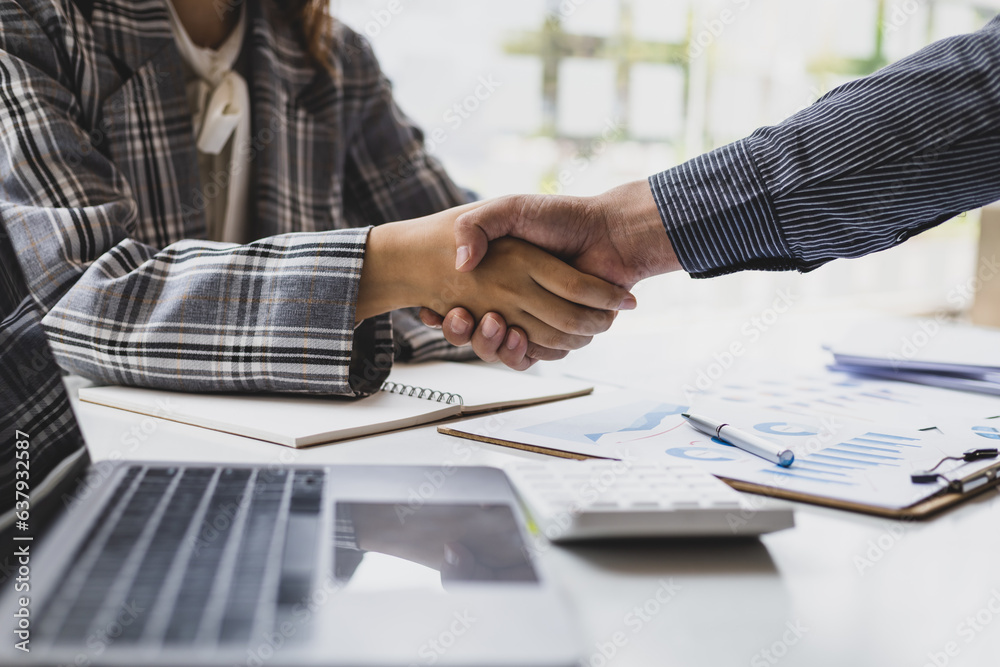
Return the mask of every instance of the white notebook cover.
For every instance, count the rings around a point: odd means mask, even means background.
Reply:
[[[532,404],[589,393],[593,387],[577,380],[544,378],[479,365],[450,362],[432,362],[415,365],[395,365],[389,380],[404,385],[462,395],[465,405],[441,402],[383,391],[362,399],[272,394],[199,394],[120,386],[88,387],[79,389],[80,400],[292,447],[302,447],[358,437],[432,422],[459,414]]]

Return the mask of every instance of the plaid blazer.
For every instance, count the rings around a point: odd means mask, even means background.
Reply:
[[[42,321],[60,366],[98,381],[198,391],[274,391],[361,394],[376,390],[393,360],[392,324],[387,314],[354,326],[355,304],[369,225],[428,214],[464,202],[463,194],[424,151],[421,132],[399,111],[367,41],[338,24],[331,74],[311,63],[292,27],[285,24],[274,0],[247,0],[248,28],[238,66],[249,82],[252,102],[250,226],[257,241],[244,245],[208,242],[202,207],[212,188],[202,192],[181,58],[175,46],[165,0],[71,2],[67,0],[0,0],[0,220],[23,269],[27,289],[45,317]],[[396,357],[463,356],[435,332],[418,326],[412,313],[403,313]]]

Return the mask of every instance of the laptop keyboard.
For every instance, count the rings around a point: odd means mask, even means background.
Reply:
[[[308,596],[316,563],[324,470],[170,467],[131,466],[87,535],[42,615],[38,635],[56,643],[109,647],[112,643],[175,644],[197,641],[203,645],[245,643],[274,629],[275,621]]]

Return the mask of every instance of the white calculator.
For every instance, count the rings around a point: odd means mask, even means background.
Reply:
[[[551,541],[653,537],[739,537],[754,536],[794,526],[793,512],[787,504],[758,496],[741,494],[710,474],[692,465],[679,462],[650,462],[593,460],[559,460],[515,463],[505,467],[506,472],[541,533]]]

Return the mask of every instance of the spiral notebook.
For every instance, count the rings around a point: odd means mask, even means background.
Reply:
[[[474,364],[450,362],[431,362],[412,365],[396,364],[380,392],[362,399],[264,394],[198,394],[120,386],[87,387],[79,389],[79,399],[83,401],[298,448],[380,433],[429,423],[455,416],[530,405],[588,394],[594,387],[579,380],[542,377]]]

